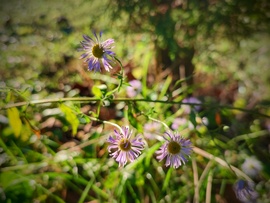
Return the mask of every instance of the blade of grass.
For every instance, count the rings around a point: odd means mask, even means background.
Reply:
[[[130,183],[131,182],[127,182],[127,188],[130,192],[133,199],[133,201],[137,202],[135,203],[140,203],[140,201],[137,196],[136,193],[132,187]]]
[[[88,180],[88,183],[79,200],[78,203],[83,203],[85,200],[89,191],[90,190],[92,185],[93,185],[95,179],[93,177],[92,180],[91,178],[89,182]]]
[[[15,156],[14,154],[13,156],[13,154],[5,144],[1,138],[0,136],[0,145],[9,156],[9,158],[12,160],[10,161],[14,163],[11,164],[16,164],[18,162]]]
[[[167,172],[164,182],[162,187],[162,191],[165,191],[167,188],[169,184],[170,179],[172,174],[172,168],[171,166]]]
[[[195,159],[192,159],[192,166],[193,170],[194,184],[195,190],[194,194],[194,198],[193,202],[195,203],[199,203],[199,189],[198,185],[199,187],[198,178],[198,172],[197,163]]]
[[[207,182],[206,195],[206,201],[204,202],[208,203],[211,203],[211,197],[212,183],[213,177],[213,173],[212,169],[209,173]]]
[[[213,162],[211,159],[207,164],[199,179],[198,186],[198,190],[200,190],[200,185],[201,187],[202,183],[204,180],[209,171],[210,170],[213,163]]]

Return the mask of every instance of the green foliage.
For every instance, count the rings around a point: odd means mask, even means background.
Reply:
[[[266,0],[260,1],[175,1],[168,3],[164,1],[96,1],[79,0],[75,1],[12,1],[1,1],[0,20],[2,49],[0,64],[0,202],[202,202],[206,202],[206,198],[210,196],[211,202],[230,201],[233,197],[232,186],[239,177],[246,179],[246,174],[242,172],[243,163],[254,155],[263,167],[252,179],[256,185],[256,190],[259,194],[258,202],[267,202],[269,198],[270,160],[268,150],[269,146],[269,52],[269,4]],[[115,55],[112,72],[92,73],[86,71],[86,66],[78,59],[81,53],[77,52],[83,34],[91,34],[91,29],[105,32],[104,37],[115,38]],[[108,153],[108,137],[114,135],[114,130],[119,130],[120,126],[129,126],[134,131],[132,136],[140,135],[146,147],[135,161],[119,168],[117,163]],[[158,162],[156,152],[165,141],[164,135],[169,129],[177,131],[184,137],[191,140],[194,152],[185,164],[176,169],[164,165],[165,161]],[[135,79],[142,82],[142,90],[133,98],[127,96],[128,82]],[[181,100],[192,95],[201,101],[200,110],[196,110],[194,104],[182,104]],[[145,123],[160,123],[161,127],[156,131],[146,130]],[[146,137],[148,131],[153,137]]]
[[[79,121],[76,115],[71,108],[70,108],[64,104],[60,104],[59,109],[60,107],[61,111],[65,114],[65,117],[68,123],[71,125],[72,129],[72,135],[74,135],[78,132],[77,131],[79,125]]]
[[[9,122],[11,126],[12,130],[13,128],[14,135],[18,138],[20,135],[22,127],[22,123],[20,117],[20,115],[18,109],[14,107],[14,108],[7,109],[7,112],[8,118],[10,122]]]

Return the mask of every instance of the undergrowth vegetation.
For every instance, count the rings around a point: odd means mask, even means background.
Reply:
[[[157,1],[144,2],[111,0],[101,1],[45,1],[4,1],[0,9],[1,22],[0,35],[1,45],[0,82],[0,202],[134,202],[262,202],[270,202],[270,144],[270,111],[269,62],[270,50],[268,45],[270,41],[268,21],[269,14],[267,1],[262,1],[262,5],[253,5],[249,0],[246,6],[229,1],[222,3],[207,1],[207,5],[193,1],[175,1],[164,3]],[[205,20],[204,8],[208,10],[210,17]]]

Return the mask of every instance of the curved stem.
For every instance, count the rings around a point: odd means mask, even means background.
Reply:
[[[156,122],[160,123],[165,126],[168,130],[171,130],[167,124],[159,120],[153,118],[149,116],[145,115],[147,118]]]
[[[213,171],[210,171],[208,176],[207,183],[206,194],[206,198],[205,202],[207,203],[211,203],[211,196],[212,192],[211,194],[212,188],[213,173]]]
[[[117,91],[119,91],[123,84],[124,76],[124,68],[120,60],[116,57],[113,58],[119,63],[119,64],[121,68],[120,74],[118,76],[119,82],[117,87],[111,91],[107,92],[105,96],[105,98],[106,98],[111,95]]]
[[[90,119],[96,121],[102,122],[102,123],[111,125],[119,129],[119,131],[123,134],[124,134],[123,130],[120,126],[116,124],[111,122],[98,119],[99,118],[91,117],[89,116]]]
[[[233,170],[233,171],[236,175],[244,178],[248,181],[254,182],[252,180],[252,179],[243,172],[234,166],[233,166],[229,164],[225,161],[222,159],[218,157],[216,157],[213,155],[199,148],[195,147],[193,147],[193,151],[198,154],[202,156],[211,160],[213,160],[220,164],[222,166],[230,169]]]

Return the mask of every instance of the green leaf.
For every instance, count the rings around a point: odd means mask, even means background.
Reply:
[[[128,105],[127,114],[129,122],[133,127],[137,129],[138,125],[136,118],[135,119],[136,113],[134,112],[134,108],[132,108],[136,105],[133,104],[133,106],[130,102]]]
[[[93,86],[92,89],[92,93],[93,93],[95,97],[100,98],[102,98],[102,93],[101,89],[97,86]]]
[[[173,168],[171,166],[167,172],[164,182],[163,181],[162,191],[166,191],[164,190],[167,189],[170,181],[171,179],[172,172]]]
[[[109,189],[116,188],[119,184],[119,171],[115,171],[110,173],[109,174],[106,178],[104,184],[107,189]]]
[[[74,135],[78,132],[77,131],[79,125],[79,121],[76,115],[72,110],[72,109],[67,106],[63,104],[61,104],[60,107],[61,111],[65,114],[65,117],[69,124],[71,124],[72,130],[72,135]]]
[[[21,121],[19,112],[17,108],[14,107],[12,108],[7,109],[7,113],[9,121],[9,123],[11,127],[13,130],[15,137],[17,137],[17,139],[20,135],[22,127],[22,121]]]
[[[149,149],[147,152],[145,160],[145,166],[148,167],[150,166],[151,161],[153,157],[153,155],[161,145],[161,143],[159,142],[157,143],[150,148]]]
[[[194,111],[191,111],[190,116],[189,114],[189,119],[194,126],[195,129],[197,125],[196,119],[196,115]]]

